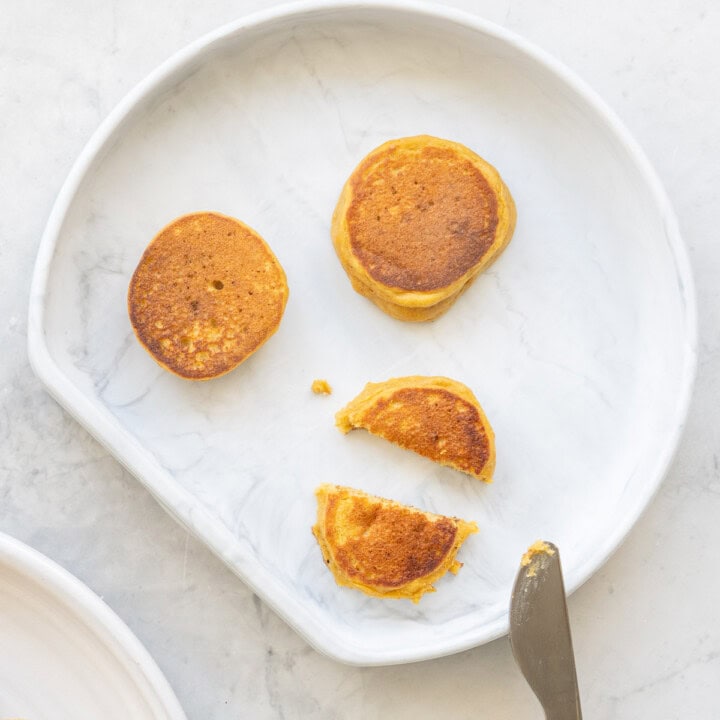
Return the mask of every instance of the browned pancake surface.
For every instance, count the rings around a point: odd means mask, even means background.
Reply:
[[[284,271],[268,246],[259,235],[239,221],[216,213],[196,213],[178,218],[159,233],[147,248],[131,280],[128,296],[128,307],[132,325],[139,340],[161,365],[180,376],[191,379],[205,379],[223,374],[235,367],[267,340],[276,330],[283,315],[288,293]]]
[[[457,469],[476,475],[482,474],[490,455],[490,443],[477,409],[472,404],[448,390],[423,387],[396,390],[391,396],[381,398],[366,410],[362,418],[363,426],[373,433],[442,464],[450,458]]]
[[[431,520],[425,512],[397,504],[385,503],[371,496],[356,494],[349,502],[346,494],[339,493],[329,497],[325,519],[325,532],[327,541],[333,549],[334,559],[340,569],[348,578],[375,588],[396,588],[431,574],[444,562],[454,546],[457,533],[457,525],[451,518],[436,516]]]
[[[372,278],[386,285],[411,291],[429,291],[445,287],[460,278],[488,252],[493,243],[498,222],[496,194],[478,168],[451,148],[428,145],[417,148],[391,144],[381,155],[371,154],[355,173],[352,180],[353,199],[346,215],[352,250]]]
[[[389,379],[378,383],[368,382],[362,392],[335,414],[336,425],[344,434],[356,428],[362,428],[393,443],[422,455],[440,464],[454,468],[486,482],[492,482],[496,458],[494,432],[477,399],[469,388],[456,380],[441,376],[408,376]]]

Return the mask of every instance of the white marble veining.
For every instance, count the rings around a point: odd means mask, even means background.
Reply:
[[[0,85],[4,130],[0,138],[6,181],[0,187],[0,247],[3,275],[0,309],[5,320],[0,392],[3,398],[0,527],[56,559],[100,593],[141,638],[169,678],[190,717],[427,717],[442,709],[463,717],[538,717],[538,709],[513,666],[505,639],[451,658],[403,667],[362,670],[339,665],[316,654],[200,545],[163,514],[145,491],[47,396],[28,368],[25,347],[28,284],[37,242],[56,192],[90,133],[128,89],[167,56],[202,33],[263,3],[210,2],[201,15],[191,3],[110,5],[90,11],[81,3],[65,3],[61,11],[42,1],[31,6],[12,2],[2,21],[8,28]],[[719,218],[716,197],[718,154],[712,129],[720,120],[720,105],[709,89],[718,85],[717,10],[708,2],[636,4],[555,3],[552,8],[528,3],[463,5],[527,36],[577,70],[615,108],[646,149],[674,203],[693,262],[700,302],[700,360],[697,391],[678,458],[655,501],[616,556],[569,601],[587,717],[630,718],[656,715],[689,718],[713,717],[720,709],[716,689],[720,673],[720,632],[715,611],[719,582],[709,573],[719,532],[716,521],[720,488],[715,432],[720,306],[715,284],[719,258],[712,234]],[[101,264],[110,279],[127,270],[129,259],[109,256]],[[136,218],[129,207],[127,227],[156,218]],[[318,198],[316,211],[323,216],[329,199]],[[185,462],[192,462],[193,445],[189,437]],[[284,186],[294,203],[304,199]],[[502,292],[500,272],[490,277]],[[112,229],[99,213],[97,223]]]

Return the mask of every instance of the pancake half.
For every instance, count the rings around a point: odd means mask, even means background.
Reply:
[[[464,145],[425,135],[389,141],[372,151],[355,169],[344,186],[332,218],[331,235],[337,254],[355,289],[393,317],[411,321],[431,320],[445,312],[483,269],[487,268],[508,244],[514,231],[516,216],[514,201],[496,169]]]
[[[494,433],[479,403],[470,389],[460,382],[444,377],[411,376],[391,379],[380,383],[368,383],[360,394],[336,414],[336,426],[345,433],[357,428],[362,428],[404,448],[411,450],[440,464],[448,466],[486,482],[491,482],[495,466],[495,448]]]
[[[325,484],[316,489],[318,505],[317,523],[312,529],[321,549],[325,561],[339,585],[354,588],[372,596],[386,598],[408,598],[417,603],[426,592],[434,592],[433,584],[449,571],[456,574],[462,565],[456,558],[458,550],[469,535],[478,531],[476,523],[427,512],[351,488]]]
[[[128,309],[132,327],[139,341],[162,367],[181,377],[194,380],[203,380],[226,374],[258,349],[278,328],[287,302],[288,288],[284,271],[268,244],[253,230],[238,220],[214,212],[200,212],[180,217],[161,230],[146,249],[131,279],[128,295]]]

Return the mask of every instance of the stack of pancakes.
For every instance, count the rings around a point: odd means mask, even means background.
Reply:
[[[366,156],[346,182],[333,215],[331,233],[336,252],[355,289],[393,317],[410,321],[432,320],[445,312],[472,282],[500,253],[511,239],[516,219],[515,205],[509,191],[495,168],[465,146],[455,142],[424,135],[386,142]]]

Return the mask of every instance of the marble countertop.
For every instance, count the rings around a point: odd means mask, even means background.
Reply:
[[[341,665],[316,653],[201,545],[176,524],[126,471],[50,398],[29,368],[26,347],[28,289],[38,242],[55,196],[76,157],[94,129],[129,89],[165,58],[205,32],[244,13],[276,4],[267,0],[213,0],[200,7],[188,0],[88,4],[80,0],[24,2],[9,0],[3,5],[0,83],[0,155],[4,164],[0,189],[0,308],[3,360],[0,364],[0,528],[59,562],[101,596],[142,640],[169,680],[190,718],[421,718],[450,713],[459,718],[539,718],[541,710],[515,667],[506,638],[448,658],[405,666],[363,669]],[[700,333],[698,377],[687,426],[674,463],[657,496],[619,551],[569,601],[585,717],[594,718],[676,717],[690,720],[720,716],[720,624],[717,611],[720,582],[714,570],[720,538],[720,467],[716,450],[720,369],[720,296],[716,280],[720,258],[715,232],[720,223],[719,183],[720,69],[720,9],[708,0],[608,3],[454,0],[453,6],[476,13],[527,37],[573,68],[613,107],[646,151],[674,203],[693,266],[698,294]]]

